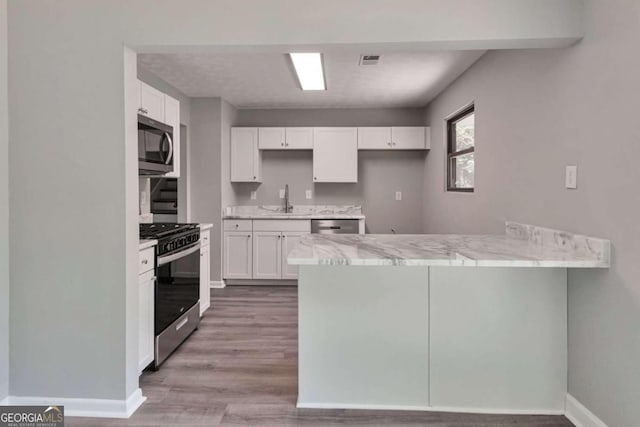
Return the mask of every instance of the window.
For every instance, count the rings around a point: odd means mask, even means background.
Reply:
[[[474,160],[475,138],[475,123],[474,106],[472,105],[453,116],[447,119],[447,190],[461,192],[474,192]]]

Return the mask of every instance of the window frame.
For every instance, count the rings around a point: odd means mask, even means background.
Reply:
[[[452,192],[473,193],[475,189],[475,181],[473,187],[455,187],[455,168],[452,168],[452,160],[465,154],[475,153],[475,128],[474,131],[474,143],[472,147],[457,151],[455,151],[455,146],[456,142],[455,135],[455,124],[468,116],[472,114],[475,115],[475,104],[472,103],[452,115],[446,118],[446,147],[447,151],[446,162],[446,169],[447,181],[446,186],[447,192]],[[474,166],[474,176],[475,174],[475,164]]]

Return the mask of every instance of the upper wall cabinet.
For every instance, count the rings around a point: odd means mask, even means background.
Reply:
[[[358,135],[357,128],[338,127],[334,128],[313,128],[313,176],[314,183],[320,183],[324,182],[329,183],[336,182],[355,183],[358,179]]]
[[[309,149],[313,149],[313,128],[309,127],[262,127],[258,129],[258,143],[259,149],[264,150]]]
[[[358,149],[365,150],[422,150],[430,148],[430,127],[360,127],[358,130]]]
[[[160,91],[139,80],[139,104],[138,113],[160,122],[165,123],[165,103],[164,94]]]
[[[258,145],[258,128],[231,128],[231,182],[261,182],[261,157]]]

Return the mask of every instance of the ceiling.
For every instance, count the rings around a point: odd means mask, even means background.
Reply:
[[[293,68],[287,55],[283,53],[149,54],[138,54],[139,66],[146,69],[175,87],[190,97],[221,97],[238,108],[341,108],[423,107],[475,62],[486,51],[447,51],[382,53],[378,65],[359,66],[360,54],[377,54],[377,52],[323,52],[327,91],[302,91],[299,87]]]

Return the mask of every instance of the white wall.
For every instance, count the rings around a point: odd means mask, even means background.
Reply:
[[[9,190],[8,153],[8,115],[7,92],[7,5],[6,0],[0,0],[0,401],[8,395],[9,379],[9,227]]]
[[[251,205],[262,204],[283,204],[278,191],[289,183],[291,201],[294,205],[315,204],[351,204],[362,205],[367,218],[366,227],[368,233],[391,233],[392,228],[398,233],[421,233],[423,228],[423,200],[424,164],[426,151],[359,151],[358,184],[314,184],[312,172],[312,150],[299,151],[263,151],[263,183],[259,185],[251,183],[232,183],[235,204]],[[424,110],[416,108],[399,109],[310,109],[238,110],[237,126],[420,126],[424,124]],[[403,191],[403,201],[395,201],[395,191]],[[305,190],[312,190],[313,199],[308,201],[305,197]],[[254,189],[257,193],[257,200],[250,200],[250,193]],[[226,181],[230,181],[230,175],[226,174]]]
[[[142,52],[226,50],[230,47],[282,51],[284,46],[302,48],[321,43],[389,49],[457,46],[461,49],[564,45],[581,36],[580,0],[460,0],[368,0],[300,2],[296,0],[254,2],[249,12],[245,3],[231,0],[136,1],[114,0],[13,0],[8,3],[9,28],[10,186],[11,307],[21,307],[10,312],[10,372],[11,394],[116,399],[125,399],[135,388],[135,356],[132,342],[136,299],[131,292],[137,285],[137,173],[134,147],[125,145],[126,136],[135,130],[135,120],[128,122],[131,90],[126,98],[122,88],[136,81],[135,63],[124,66],[123,44]],[[448,25],[441,17],[454,15],[465,25]],[[208,208],[214,208],[219,196],[212,193]]]
[[[506,219],[535,224],[611,239],[614,249],[612,267],[606,271],[570,270],[569,277],[569,392],[611,427],[634,426],[640,418],[640,341],[639,337],[640,311],[639,263],[640,243],[638,183],[640,179],[640,144],[637,115],[640,110],[640,56],[635,54],[640,36],[640,3],[634,0],[597,1],[588,0],[585,39],[574,48],[555,50],[493,52],[481,59],[430,105],[426,118],[433,131],[432,149],[427,159],[425,171],[425,230],[431,233],[502,233]],[[476,101],[476,192],[472,194],[449,194],[444,191],[444,117],[470,101]],[[578,164],[578,190],[564,189],[564,166],[568,164]]]

